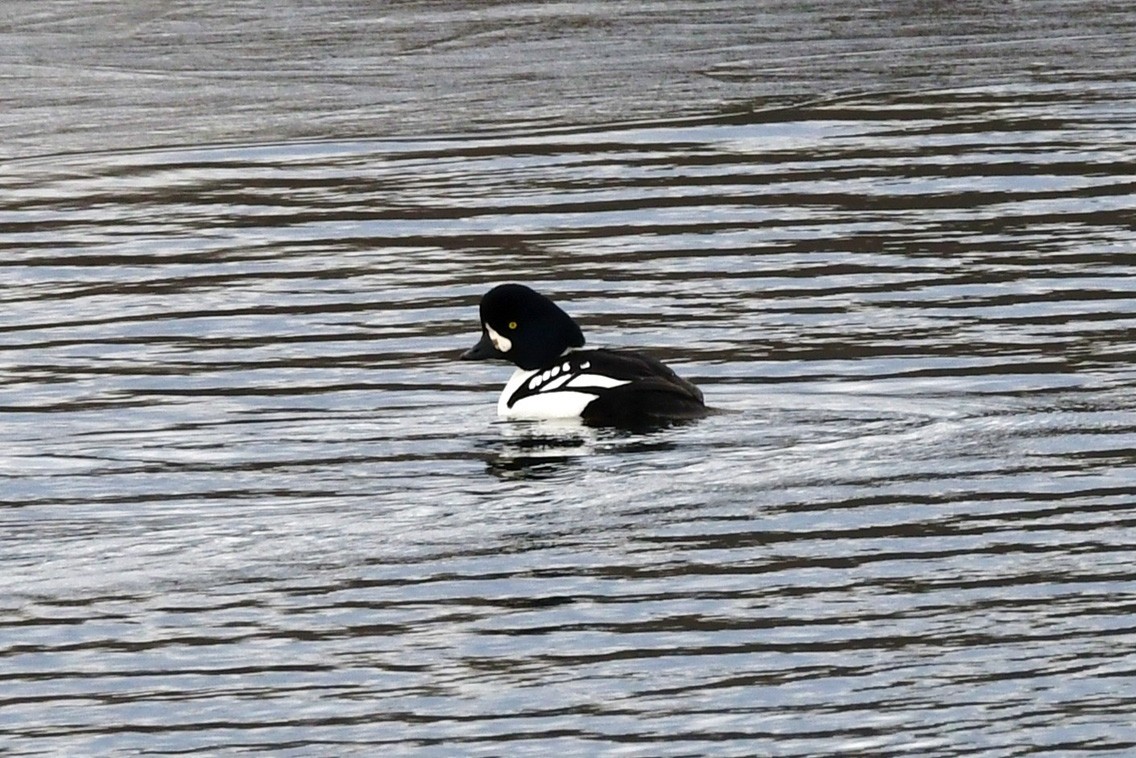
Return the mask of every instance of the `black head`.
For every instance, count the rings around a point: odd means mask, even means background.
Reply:
[[[462,354],[462,359],[471,360],[499,358],[511,361],[522,369],[533,370],[546,365],[572,347],[584,346],[584,338],[578,326],[567,314],[548,298],[523,285],[515,284],[503,284],[491,289],[481,300],[480,307],[482,338],[474,347]]]

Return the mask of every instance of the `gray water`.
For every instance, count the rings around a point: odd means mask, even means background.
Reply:
[[[157,12],[136,4],[8,3],[0,34],[4,100],[0,122],[0,754],[204,754],[639,755],[1127,755],[1136,749],[1136,348],[1136,13],[1127,3],[607,4],[223,4],[204,0]],[[496,420],[496,396],[512,368],[455,360],[478,337],[477,299],[500,281],[525,281],[578,317],[591,344],[646,349],[698,384],[721,413],[692,424],[640,434]]]

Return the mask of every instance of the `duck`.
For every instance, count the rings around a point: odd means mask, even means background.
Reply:
[[[459,357],[464,360],[505,360],[517,366],[498,399],[497,410],[501,418],[515,420],[581,419],[587,425],[630,428],[654,427],[699,418],[710,412],[699,389],[656,359],[636,351],[605,349],[583,349],[586,341],[578,324],[549,298],[522,284],[509,283],[495,286],[480,299],[481,339]]]

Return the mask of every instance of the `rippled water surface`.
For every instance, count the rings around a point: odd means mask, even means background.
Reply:
[[[1136,749],[1136,347],[1136,13],[1121,3],[870,3],[854,11],[794,4],[587,4],[323,4],[320,11],[195,2],[162,14],[60,3],[15,4],[1,33],[7,80],[0,210],[0,752],[13,755],[168,753],[597,755],[1125,755]],[[646,349],[698,384],[719,415],[646,434],[498,421],[495,398],[512,368],[455,360],[478,337],[477,300],[500,281],[526,281],[578,317],[591,344]]]

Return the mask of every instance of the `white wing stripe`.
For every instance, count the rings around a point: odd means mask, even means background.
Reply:
[[[630,383],[630,380],[620,380],[607,376],[599,374],[581,374],[572,378],[568,383],[568,387],[575,388],[612,388]]]
[[[572,379],[572,375],[564,375],[550,381],[541,388],[539,392],[547,392],[555,390],[567,383]]]

